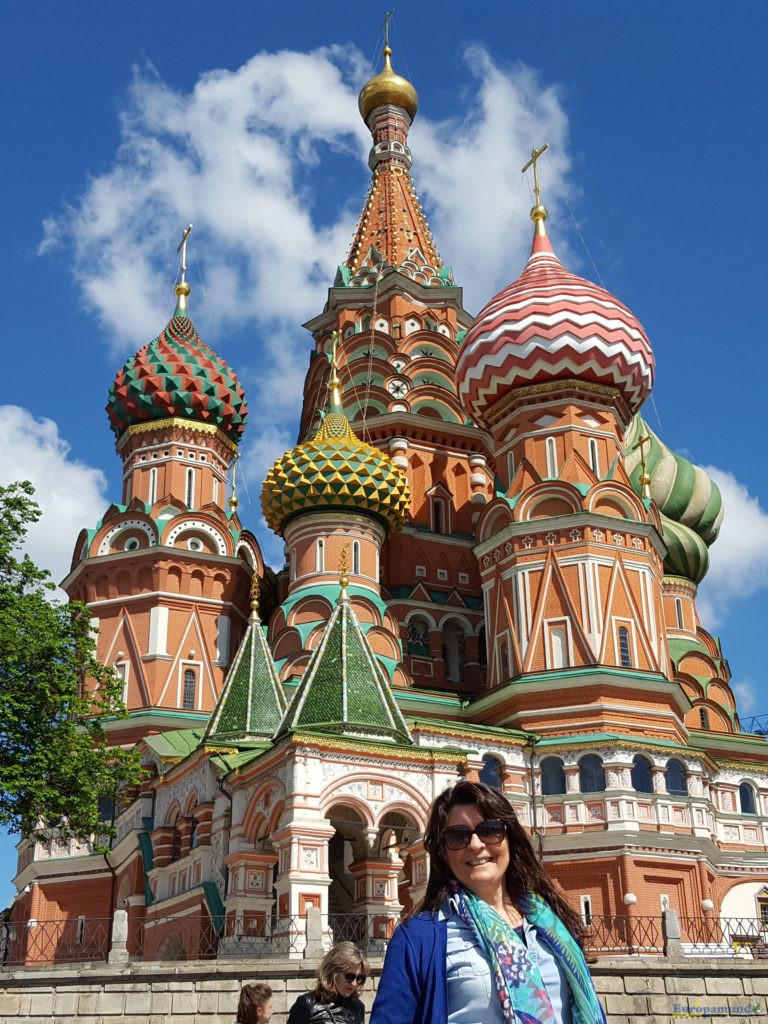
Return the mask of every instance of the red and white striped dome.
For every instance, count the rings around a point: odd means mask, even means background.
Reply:
[[[480,424],[486,424],[488,411],[515,388],[556,380],[577,379],[611,386],[620,391],[633,414],[652,390],[654,358],[651,346],[643,328],[630,310],[604,289],[568,271],[555,255],[545,233],[535,235],[531,255],[521,276],[487,303],[464,339],[456,370],[458,393],[466,412]]]

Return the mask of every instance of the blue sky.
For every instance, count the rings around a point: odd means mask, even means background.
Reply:
[[[37,485],[46,516],[29,543],[34,557],[63,577],[79,526],[92,524],[119,491],[119,466],[102,406],[117,366],[157,332],[170,314],[178,237],[185,223],[197,225],[190,243],[191,311],[201,335],[238,370],[251,402],[242,459],[250,497],[240,509],[273,558],[280,551],[256,516],[262,472],[294,437],[310,337],[298,325],[320,310],[336,264],[344,259],[367,185],[367,135],[356,111],[355,94],[370,72],[384,8],[336,3],[166,2],[135,0],[131,5],[39,2],[35,6],[0,3],[0,70],[5,158],[0,164],[3,374],[0,380],[0,483],[29,475]],[[768,9],[760,3],[565,2],[465,4],[449,0],[440,5],[399,4],[393,24],[394,62],[417,86],[421,107],[411,135],[415,179],[444,261],[452,265],[472,312],[520,271],[529,243],[529,186],[519,171],[532,144],[551,143],[541,175],[554,246],[571,268],[602,283],[632,308],[648,331],[658,360],[654,397],[644,414],[666,443],[716,472],[726,498],[726,519],[700,599],[706,625],[721,635],[745,714],[767,712],[761,640],[768,611],[768,492],[764,432],[764,242],[768,220],[764,174],[768,153],[764,122]],[[0,905],[11,897],[12,848],[0,845]]]

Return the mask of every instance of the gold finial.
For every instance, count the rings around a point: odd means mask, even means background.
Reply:
[[[186,260],[187,240],[193,228],[191,223],[183,232],[181,241],[177,249],[181,254],[181,264],[180,281],[176,284],[175,292],[178,298],[177,310],[187,310],[187,298],[191,290],[189,285],[186,280],[186,275],[187,267]]]
[[[338,410],[342,406],[341,393],[341,384],[338,374],[338,364],[337,360],[339,337],[339,332],[335,329],[331,335],[331,375],[329,383],[330,391],[330,405],[333,410],[335,406]]]
[[[641,474],[640,479],[642,498],[647,499],[651,498],[650,486],[651,482],[651,478],[647,471],[645,448],[645,443],[650,444],[651,440],[650,435],[646,433],[642,435],[632,447],[632,451],[639,449],[641,468]]]
[[[393,9],[385,13],[384,21],[381,27],[384,33],[384,44],[383,53],[385,60],[385,68],[391,70],[391,64],[390,59],[392,51],[390,46],[389,35],[389,27],[391,19],[394,13],[394,9]]]
[[[236,452],[233,457],[232,469],[231,494],[228,503],[231,513],[234,514],[238,508],[239,502],[236,492],[236,486],[237,464],[240,456],[239,452]]]
[[[339,583],[341,588],[340,599],[347,599],[347,587],[349,583],[349,570],[348,545],[343,545],[339,561]]]
[[[259,618],[258,612],[259,608],[260,588],[258,573],[255,568],[251,579],[250,596],[251,618],[255,620]]]
[[[530,160],[526,163],[522,169],[523,175],[529,168],[533,167],[534,183],[535,204],[531,211],[530,215],[536,226],[536,235],[546,235],[544,223],[548,215],[546,208],[541,203],[541,191],[538,173],[538,160],[548,148],[548,143],[545,143],[540,149],[532,148]]]

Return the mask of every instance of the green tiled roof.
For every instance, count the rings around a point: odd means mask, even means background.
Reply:
[[[333,733],[359,735],[410,743],[411,739],[406,723],[398,707],[383,669],[372,652],[344,588],[320,642],[293,697],[280,729],[281,733],[307,728]]]
[[[268,738],[275,734],[285,713],[286,701],[257,612],[253,611],[245,634],[232,664],[227,674],[221,694],[202,739],[204,743],[231,742]]]

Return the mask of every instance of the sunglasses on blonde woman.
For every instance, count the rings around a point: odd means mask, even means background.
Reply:
[[[355,982],[359,985],[364,984],[367,979],[367,974],[357,974],[350,972],[345,972],[343,976],[347,982],[347,983],[351,984]]]
[[[506,835],[506,826],[503,821],[496,819],[482,821],[473,829],[460,825],[446,827],[443,833],[443,840],[446,848],[452,851],[464,849],[469,845],[472,835],[477,835],[484,845],[492,846],[500,844]]]

